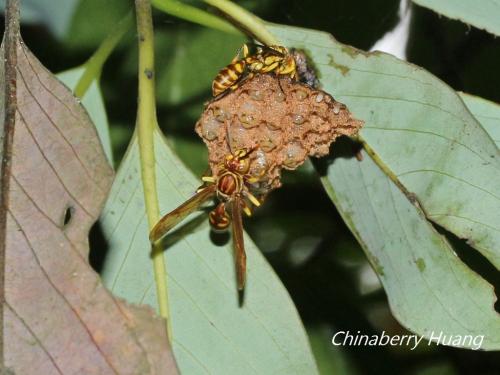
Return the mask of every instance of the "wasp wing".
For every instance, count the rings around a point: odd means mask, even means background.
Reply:
[[[243,290],[245,285],[246,273],[246,255],[244,247],[243,231],[242,216],[242,205],[241,198],[235,198],[231,204],[231,208],[232,230],[235,262],[237,277],[238,289]]]
[[[161,218],[151,231],[149,235],[150,242],[155,242],[162,238],[165,234],[188,215],[197,209],[207,200],[214,196],[216,189],[216,185],[210,185],[201,190],[177,208],[172,211]]]

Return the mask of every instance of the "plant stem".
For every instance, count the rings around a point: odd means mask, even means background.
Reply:
[[[155,94],[154,59],[154,39],[150,0],[136,0],[137,27],[139,42],[139,66],[138,73],[139,79],[138,98],[137,129],[139,148],[141,171],[147,217],[150,230],[159,219],[159,207],[156,182],[154,143],[154,135],[158,128],[156,115]],[[167,320],[167,333],[170,343],[172,340],[172,334],[168,298],[166,268],[162,247],[155,243],[152,249],[152,256],[157,298],[160,316]]]
[[[104,64],[118,43],[124,35],[133,25],[133,15],[130,11],[118,24],[114,30],[104,40],[96,51],[87,61],[83,66],[85,69],[76,86],[74,92],[75,96],[82,99],[83,97],[94,80],[99,79]]]
[[[279,44],[278,40],[265,28],[265,24],[263,20],[238,5],[227,0],[203,0],[208,4],[213,6],[220,10],[234,21],[245,30],[247,31],[263,44],[268,45],[275,45]]]
[[[177,0],[152,0],[153,6],[162,11],[176,17],[211,28],[235,35],[240,35],[243,33],[228,22],[217,16],[200,9]]]

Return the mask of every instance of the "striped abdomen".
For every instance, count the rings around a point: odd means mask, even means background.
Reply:
[[[213,230],[217,232],[221,232],[227,230],[230,224],[230,220],[229,216],[226,212],[224,203],[219,203],[219,205],[209,213],[209,222]]]
[[[213,96],[217,96],[233,86],[237,83],[244,73],[246,64],[244,60],[240,60],[230,64],[221,70],[215,78],[212,84],[212,88]]]

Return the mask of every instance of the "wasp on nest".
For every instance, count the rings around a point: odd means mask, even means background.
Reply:
[[[256,54],[249,54],[248,45],[243,45],[243,58],[237,55],[229,65],[220,71],[213,83],[214,100],[208,103],[194,129],[208,146],[211,175],[202,177],[204,183],[193,197],[161,219],[151,231],[150,238],[153,242],[159,240],[180,221],[207,201],[215,197],[219,202],[209,215],[210,224],[214,230],[219,231],[232,227],[238,290],[244,290],[246,274],[246,258],[243,240],[242,214],[251,215],[252,209],[261,205],[266,195],[272,190],[281,186],[281,172],[283,168],[293,170],[302,164],[308,156],[322,157],[328,154],[330,144],[340,135],[355,135],[363,123],[353,118],[345,105],[334,100],[332,96],[301,81],[297,67],[305,67],[302,60],[298,66],[293,55],[283,46],[257,46]],[[305,78],[306,82],[318,84],[311,76]]]

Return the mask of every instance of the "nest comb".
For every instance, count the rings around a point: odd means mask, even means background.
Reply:
[[[308,156],[322,157],[328,154],[330,145],[338,136],[355,134],[364,123],[353,118],[345,105],[334,100],[333,97],[323,91],[314,89],[307,85],[293,81],[288,78],[280,78],[269,74],[257,75],[223,97],[208,104],[196,125],[196,131],[206,144],[209,152],[209,163],[213,175],[217,175],[218,169],[225,156],[239,149],[253,150],[250,154],[250,175],[261,176],[259,186],[263,190],[268,191],[281,186],[280,176],[282,168],[293,170],[302,164]]]

